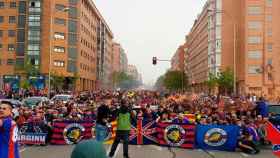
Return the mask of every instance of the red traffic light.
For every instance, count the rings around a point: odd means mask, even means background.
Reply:
[[[157,57],[153,57],[152,61],[153,65],[156,65],[157,63]]]

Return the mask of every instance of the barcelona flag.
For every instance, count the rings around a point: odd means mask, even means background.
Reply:
[[[94,122],[90,121],[83,121],[65,120],[58,120],[53,122],[53,132],[51,140],[51,143],[54,144],[60,145],[73,144],[77,143],[82,140],[85,139],[91,139],[92,137],[92,127],[94,126]]]
[[[137,121],[132,124],[132,126],[129,139],[130,143],[130,144],[139,145],[156,144],[157,140],[156,135],[156,122],[154,121],[149,121],[145,119],[139,118]]]
[[[267,139],[271,142],[273,146],[272,149],[274,154],[278,157],[280,157],[280,120],[270,120],[266,125],[267,135]]]
[[[195,125],[184,124],[180,124],[166,123],[160,122],[158,123],[157,124],[157,135],[158,143],[159,145],[176,147],[189,148],[194,148],[195,136]]]

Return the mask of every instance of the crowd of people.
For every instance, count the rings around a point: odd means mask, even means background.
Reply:
[[[24,106],[18,107],[14,116],[15,121],[19,127],[28,122],[43,123],[51,135],[52,124],[54,120],[62,119],[81,120],[97,120],[97,123],[104,125],[112,119],[116,118],[116,112],[124,103],[131,111],[131,115],[135,118],[141,118],[149,120],[155,120],[161,122],[183,123],[207,125],[207,124],[224,125],[236,125],[240,126],[240,136],[238,140],[238,146],[244,153],[255,154],[259,152],[258,145],[261,144],[265,145],[270,143],[266,139],[265,123],[273,113],[268,113],[268,108],[267,101],[262,97],[256,100],[256,97],[235,97],[213,96],[200,94],[184,93],[163,93],[152,91],[96,91],[94,92],[86,92],[73,94],[73,99],[66,103],[60,100],[57,100],[52,103],[40,103],[32,109],[32,108]],[[195,120],[190,120],[183,116],[187,114],[193,114]],[[109,118],[108,120],[104,120],[103,118]]]

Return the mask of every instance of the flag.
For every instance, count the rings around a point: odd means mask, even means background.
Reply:
[[[132,126],[129,139],[130,143],[131,144],[140,145],[155,144],[157,143],[156,132],[156,122],[154,121],[150,121],[140,118],[141,119],[137,119],[137,122],[133,124],[132,125]]]
[[[54,121],[53,126],[51,143],[54,144],[60,145],[71,144],[77,143],[83,139],[91,139],[92,137],[92,127],[94,126],[94,122],[92,121],[81,121],[67,120],[63,120],[61,121]]]
[[[229,125],[225,126],[221,125],[198,125],[197,128],[196,135],[196,139],[197,147],[202,149],[221,150],[231,151],[235,151],[236,146],[237,144],[237,140],[239,133],[239,127],[234,125]]]
[[[110,129],[110,131],[107,138],[105,139],[104,144],[113,144],[113,142],[116,136],[117,125],[117,121],[113,121],[109,124],[111,125],[109,131]]]
[[[163,123],[159,122],[158,124],[157,122],[157,137],[158,143],[159,145],[177,147],[188,148],[192,148],[194,147],[195,135],[195,125],[181,124]]]
[[[278,157],[280,157],[280,123],[279,125],[280,121],[279,122],[275,121],[271,122],[268,122],[266,125],[267,135],[267,139],[271,142],[273,146],[272,149],[274,154]]]

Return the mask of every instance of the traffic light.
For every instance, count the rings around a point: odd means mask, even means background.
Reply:
[[[157,63],[157,57],[153,57],[152,61],[153,65],[156,65]]]

